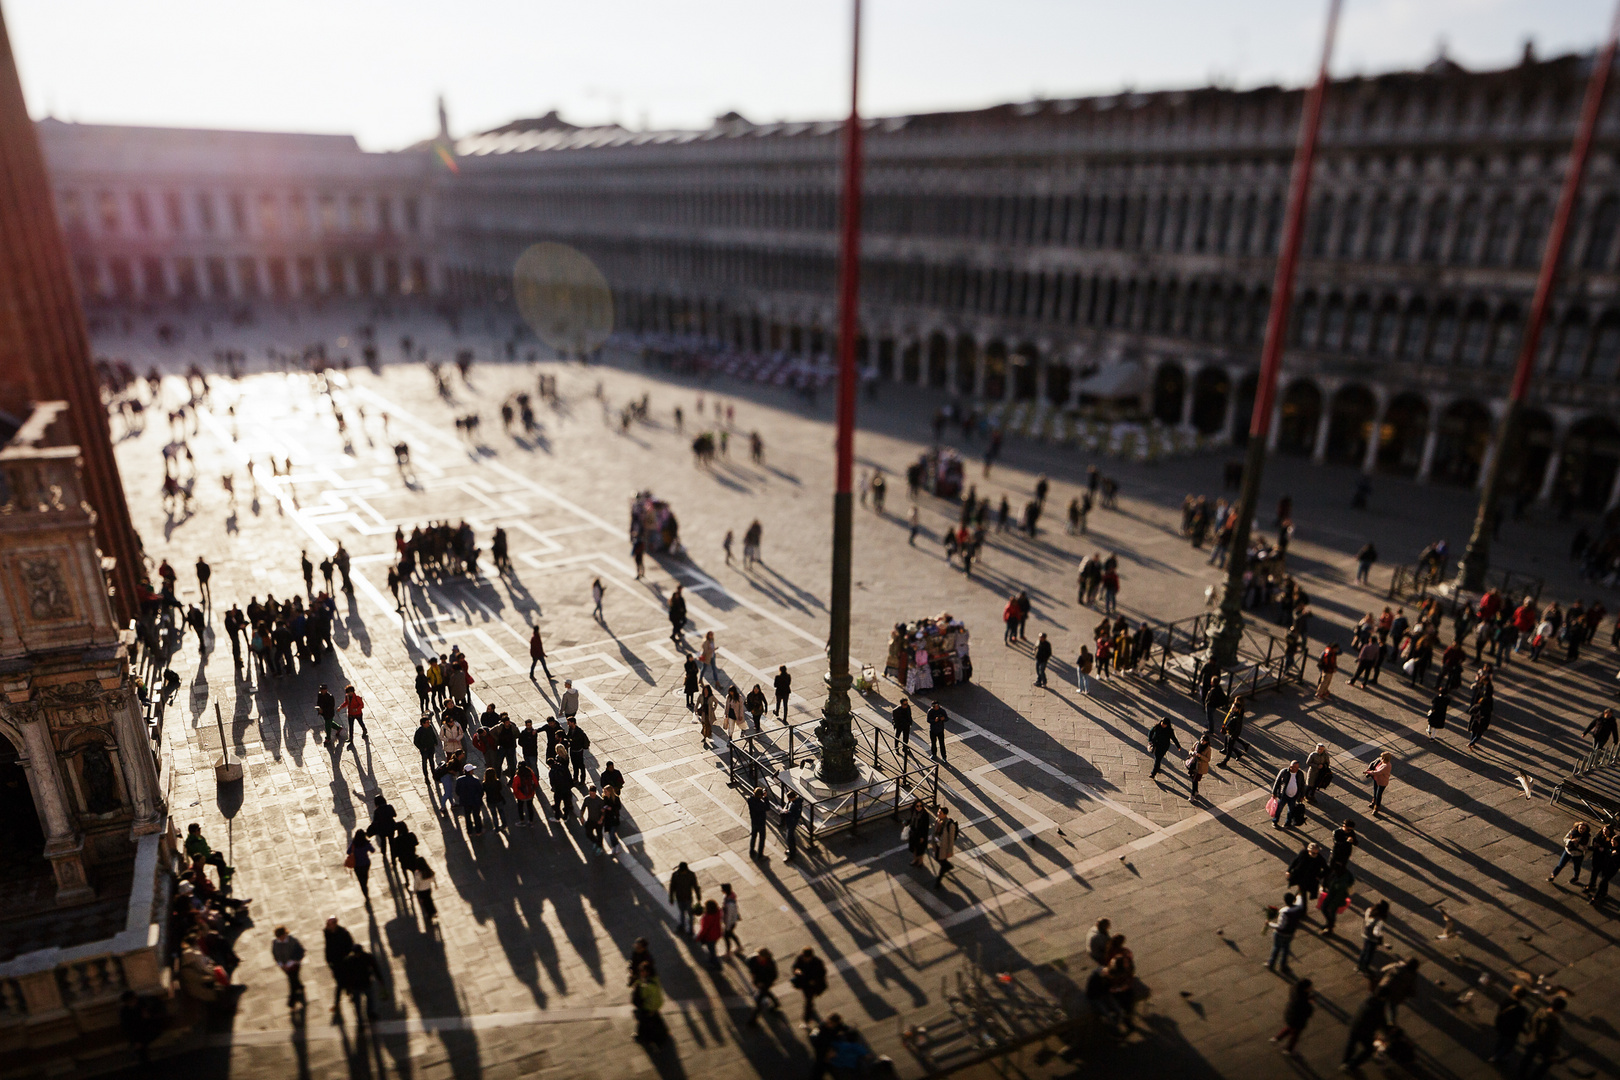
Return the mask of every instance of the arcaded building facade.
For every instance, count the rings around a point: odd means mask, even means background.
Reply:
[[[1300,89],[1209,89],[1027,102],[974,111],[872,119],[867,126],[860,356],[886,380],[938,388],[979,403],[1021,403],[1024,416],[1080,407],[1091,373],[1122,362],[1142,369],[1141,416],[1239,442],[1247,428],[1302,97]],[[1423,71],[1341,80],[1331,86],[1273,438],[1279,452],[1367,471],[1461,486],[1478,482],[1489,456],[1592,59],[1529,57],[1507,69],[1472,73],[1442,59]],[[839,123],[756,124],[730,113],[703,131],[634,132],[615,127],[575,128],[552,114],[458,140],[456,172],[435,166],[430,154],[360,155],[392,178],[363,189],[388,199],[402,276],[419,256],[429,289],[464,302],[509,303],[511,267],[521,250],[540,239],[567,242],[593,256],[613,286],[619,326],[636,332],[696,334],[731,348],[817,356],[834,350]],[[1620,94],[1610,94],[1538,366],[1522,442],[1506,452],[1510,481],[1521,494],[1598,510],[1620,503],[1620,252]],[[305,250],[278,238],[289,290],[364,289],[347,262],[339,275],[320,245]],[[304,201],[278,218],[327,236],[324,192],[340,183],[279,184]],[[92,235],[86,272],[99,296],[126,291]],[[376,231],[333,241],[374,260],[371,282],[390,281]],[[104,201],[94,185],[81,185],[81,202],[62,217],[92,230]],[[246,255],[275,292],[274,252],[261,246]],[[183,263],[157,266],[169,295],[186,293]],[[169,188],[152,184],[148,216],[162,222]],[[198,280],[217,276],[202,249],[193,257]],[[248,291],[223,252],[229,294]]]

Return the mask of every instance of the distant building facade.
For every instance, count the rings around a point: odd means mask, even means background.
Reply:
[[[1252,401],[1302,92],[1275,88],[1207,89],[1029,102],[975,111],[875,119],[868,123],[860,356],[887,380],[948,390],[971,400],[1074,409],[1087,373],[1119,361],[1144,369],[1141,415],[1241,443]],[[1424,70],[1333,83],[1272,438],[1280,452],[1439,483],[1476,484],[1489,457],[1591,61],[1574,55],[1545,61],[1527,58],[1504,70],[1472,73],[1442,59]],[[631,132],[617,127],[575,128],[551,114],[459,140],[456,173],[428,168],[420,208],[431,206],[431,286],[464,302],[508,302],[514,259],[536,240],[566,241],[591,255],[611,282],[622,328],[699,335],[742,349],[816,355],[834,350],[839,123],[755,124],[731,113],[704,131]],[[1620,503],[1620,409],[1620,94],[1609,95],[1519,446],[1508,448],[1509,483],[1521,494],[1597,510]],[[100,295],[119,291],[98,262]]]
[[[87,303],[232,302],[327,297],[380,297],[432,293],[435,279],[432,178],[435,159],[425,150],[383,154],[365,154],[351,136],[164,129],[72,124],[48,118],[37,125],[80,289]]]

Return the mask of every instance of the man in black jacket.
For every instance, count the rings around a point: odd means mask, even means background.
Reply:
[[[1036,674],[1035,687],[1047,687],[1046,670],[1052,654],[1052,647],[1045,632],[1038,635],[1038,641],[1034,657]]]
[[[750,845],[749,850],[751,858],[756,855],[756,840],[758,857],[765,858],[765,844],[769,807],[769,800],[763,787],[756,787],[747,800],[750,822]]]
[[[779,976],[778,967],[769,948],[761,948],[756,955],[747,959],[747,966],[750,979],[754,987],[754,1008],[746,1022],[750,1026],[757,1025],[759,1016],[763,1012],[765,999],[770,999],[772,1011],[780,1011],[780,1003],[772,989]]]
[[[668,616],[672,628],[670,640],[679,642],[683,640],[684,629],[687,619],[687,608],[683,593],[682,586],[677,585],[671,597],[668,607]]]
[[[585,753],[590,744],[589,736],[573,717],[568,717],[566,730],[569,758],[572,764],[573,777],[576,785],[582,786],[586,774]]]
[[[891,716],[898,750],[905,753],[909,753],[909,737],[914,721],[909,699],[902,698],[898,705],[893,710]]]
[[[825,964],[815,953],[814,948],[806,947],[795,960],[792,970],[792,985],[801,991],[804,997],[803,1024],[807,1031],[812,1020],[820,1020],[815,1005],[815,998],[827,990],[827,974]]]
[[[694,901],[702,901],[701,889],[695,872],[691,871],[687,863],[683,861],[672,874],[669,883],[669,899],[678,912],[678,921],[682,932],[691,935],[693,927],[693,917],[691,909]]]
[[[372,981],[380,975],[375,958],[357,943],[352,946],[349,954],[339,962],[337,973],[340,988],[351,996],[355,1009],[358,1025],[368,1019],[376,1020],[377,1016],[373,1001],[372,990]],[[362,1013],[362,999],[365,1004]]]
[[[774,678],[775,703],[772,712],[785,720],[787,716],[792,679],[785,665],[780,665],[778,674]]]
[[[432,788],[432,769],[436,753],[440,744],[430,717],[424,715],[420,720],[418,729],[413,735],[413,743],[419,752],[424,776]]]
[[[1290,863],[1287,873],[1287,881],[1308,899],[1315,900],[1320,890],[1321,881],[1328,870],[1319,843],[1311,842]]]
[[[948,718],[946,711],[939,702],[935,701],[931,705],[926,715],[929,728],[930,740],[930,756],[934,757],[936,753],[940,760],[947,761],[945,741],[945,726]]]
[[[1163,759],[1171,746],[1182,748],[1175,734],[1172,719],[1164,716],[1149,732],[1148,741],[1153,757],[1153,766],[1150,772],[1150,779],[1161,771]]]
[[[340,924],[336,916],[330,916],[326,922],[324,930],[324,957],[333,976],[336,988],[332,1013],[336,1018],[339,1014],[343,985],[340,973],[340,964],[350,953],[354,946],[354,941],[350,932]]]

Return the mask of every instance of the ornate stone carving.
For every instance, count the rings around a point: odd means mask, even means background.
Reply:
[[[58,560],[50,556],[22,557],[18,563],[18,574],[29,603],[31,617],[38,622],[73,618],[75,612],[70,593]]]
[[[107,703],[111,696],[102,687],[99,680],[90,679],[44,686],[40,691],[40,700],[48,707],[85,707]]]

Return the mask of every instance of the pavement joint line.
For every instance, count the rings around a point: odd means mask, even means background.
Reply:
[[[705,785],[700,782],[701,777],[694,776],[690,777],[683,777],[681,782],[688,782],[739,825],[745,828],[751,827],[749,821],[738,814]]]
[[[1030,898],[1065,882],[1080,880],[1080,876],[1118,861],[1121,856],[1145,850],[1207,821],[1211,821],[1263,796],[1267,789],[1257,788],[1213,808],[1185,818],[1151,835],[1098,854],[1023,884],[1020,890]],[[886,954],[908,948],[927,937],[944,937],[944,931],[989,913],[992,900],[983,900],[963,909],[931,926],[926,924],[893,938],[867,946],[853,955],[839,958],[830,967],[844,973],[874,962]]]

